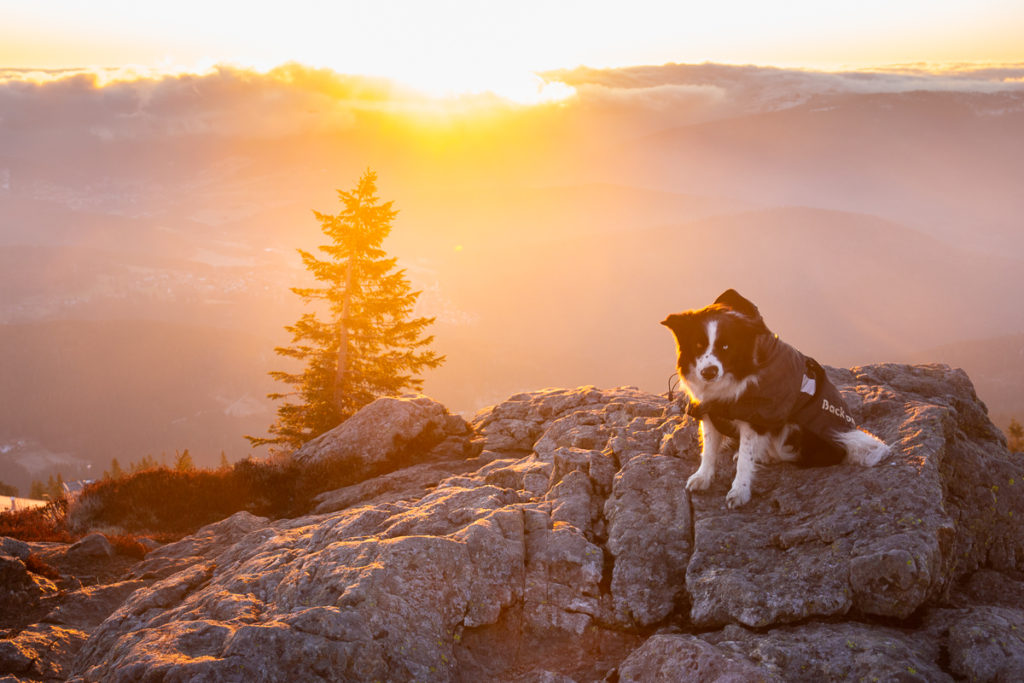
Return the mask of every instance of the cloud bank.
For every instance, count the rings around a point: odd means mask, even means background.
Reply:
[[[464,118],[485,111],[512,113],[550,109],[553,105],[523,108],[488,93],[441,100],[426,97],[385,79],[348,75],[290,63],[265,72],[221,65],[204,74],[172,74],[125,69],[40,71],[0,70],[0,138],[46,133],[81,134],[106,139],[212,134],[239,137],[274,137],[345,130],[369,120],[392,117]],[[874,71],[827,72],[707,63],[604,69],[581,68],[540,74],[546,82],[571,85],[576,95],[556,105],[565,113],[635,116],[646,125],[657,125],[656,119],[672,118],[676,125],[795,106],[817,98],[847,94],[887,94],[920,91],[1018,95],[1024,92],[1024,65],[953,65],[936,70],[915,64]]]

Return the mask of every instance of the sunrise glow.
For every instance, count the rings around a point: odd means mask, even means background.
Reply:
[[[571,97],[571,87],[543,80],[539,73],[583,65],[600,68],[647,64],[711,62],[836,70],[911,63],[1014,62],[1024,59],[1019,38],[1024,32],[1024,5],[1004,0],[893,3],[875,2],[839,5],[802,0],[783,7],[739,0],[698,7],[690,3],[635,2],[626,11],[619,2],[563,2],[471,3],[454,0],[321,3],[297,0],[285,7],[256,5],[239,12],[237,5],[183,0],[166,9],[147,3],[100,0],[96,2],[0,3],[4,18],[0,31],[0,68],[66,69],[83,67],[201,73],[218,63],[265,71],[290,61],[339,73],[386,78],[430,96],[442,98],[489,93],[510,102],[531,105]]]

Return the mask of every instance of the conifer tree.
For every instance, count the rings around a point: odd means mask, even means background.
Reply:
[[[404,271],[396,267],[397,259],[389,256],[381,247],[397,214],[391,201],[382,203],[377,195],[375,172],[366,170],[352,191],[337,190],[343,207],[337,215],[313,212],[330,243],[319,247],[319,255],[299,249],[304,265],[321,286],[291,288],[307,305],[317,303],[327,314],[323,320],[316,311],[306,313],[285,329],[292,334],[292,345],[274,349],[279,355],[299,361],[306,366],[300,372],[272,371],[271,377],[293,387],[293,392],[268,394],[271,399],[285,401],[278,407],[276,422],[269,427],[269,437],[245,437],[255,446],[274,445],[288,451],[335,427],[374,399],[422,388],[421,370],[440,366],[445,359],[429,349],[434,337],[424,334],[435,318],[414,317],[413,311],[420,292],[413,291]]]
[[[187,448],[181,453],[176,452],[174,467],[175,471],[184,472],[195,470],[194,462]]]
[[[111,460],[111,469],[104,472],[104,479],[119,479],[124,476],[124,472],[116,457]]]

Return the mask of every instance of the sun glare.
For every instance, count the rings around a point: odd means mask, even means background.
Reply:
[[[449,99],[465,96],[490,94],[506,101],[521,105],[533,105],[555,102],[571,98],[576,92],[574,88],[561,82],[549,82],[535,74],[527,72],[454,73],[432,71],[423,73],[397,77],[397,79],[412,88],[435,99]]]

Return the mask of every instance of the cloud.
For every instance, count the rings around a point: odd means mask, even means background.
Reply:
[[[995,94],[1024,94],[1024,65],[948,65],[941,67],[925,65],[899,65],[871,71],[830,72],[745,65],[741,66],[706,63],[702,64],[672,64],[611,69],[578,68],[573,70],[546,72],[545,77],[563,82],[576,88],[581,102],[597,104],[607,103],[632,104],[638,107],[669,109],[682,104],[676,111],[683,123],[787,108],[805,103],[815,98],[851,94],[889,94],[920,91]]]
[[[490,144],[518,147],[517,133],[551,141],[618,138],[707,121],[788,108],[822,98],[854,94],[920,91],[969,92],[1024,97],[1024,65],[953,65],[937,68],[921,65],[900,65],[872,71],[829,72],[720,64],[672,64],[614,69],[582,68],[538,74],[546,83],[570,86],[576,94],[558,103],[523,108],[489,93],[437,100],[381,78],[352,75],[290,63],[264,72],[221,64],[204,73],[171,73],[135,68],[86,70],[0,70],[0,156],[57,160],[61,154],[88,156],[119,142],[173,141],[183,137],[215,137],[222,140],[278,140],[300,137],[306,140],[351,140],[362,149],[391,149],[397,153],[395,130],[448,125],[444,150],[450,158],[450,145],[470,145],[474,134],[485,135]],[[1024,107],[1024,102],[992,102],[994,112]],[[485,110],[491,118],[475,116]]]
[[[216,134],[243,137],[277,137],[301,133],[329,132],[351,128],[360,112],[393,112],[414,106],[418,96],[386,80],[339,74],[326,69],[312,69],[292,63],[264,72],[221,65],[204,74],[174,74],[134,70],[0,70],[0,135],[38,134],[55,130],[92,134],[104,139]]]

